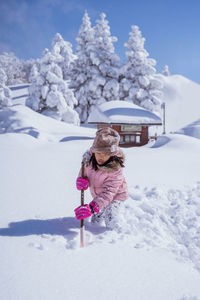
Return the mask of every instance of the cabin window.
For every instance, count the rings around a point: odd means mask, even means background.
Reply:
[[[120,138],[120,144],[140,144],[141,142],[141,136],[139,135],[121,135]]]
[[[140,142],[140,136],[138,134],[136,137],[136,143],[139,144]]]
[[[121,134],[120,139],[120,144],[124,143],[124,138]]]
[[[128,143],[129,143],[129,135],[125,135],[125,142]]]
[[[131,143],[135,143],[135,136],[133,135],[130,136],[130,141]]]

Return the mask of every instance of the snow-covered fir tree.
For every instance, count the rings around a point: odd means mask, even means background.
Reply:
[[[95,31],[95,51],[93,54],[93,62],[98,66],[99,76],[105,79],[105,83],[102,92],[102,96],[104,101],[109,101],[118,99],[119,95],[119,85],[118,81],[119,59],[118,55],[115,53],[115,49],[113,43],[117,41],[117,38],[111,35],[109,23],[106,19],[106,15],[102,12],[100,20],[96,20],[96,26],[94,27]]]
[[[63,79],[63,73],[61,68],[59,65],[63,59],[60,54],[55,54],[51,53],[48,49],[45,49],[43,57],[33,66],[30,76],[31,84],[29,88],[29,97],[27,100],[27,105],[36,111],[53,117],[66,122],[78,125],[80,121],[77,113],[74,109],[74,106],[77,102],[71,89],[69,89],[68,82]]]
[[[75,96],[79,104],[76,107],[77,112],[79,113],[80,119],[83,122],[87,120],[90,110],[91,106],[95,99],[95,94],[92,87],[91,82],[93,76],[96,71],[93,65],[91,54],[93,52],[94,42],[94,31],[91,25],[90,19],[87,12],[85,12],[82,21],[77,38],[76,39],[77,43],[76,60],[72,63],[71,74],[71,82],[70,87],[73,88]]]
[[[4,108],[5,107],[10,106],[12,104],[11,101],[11,91],[5,84],[7,81],[7,76],[4,70],[0,68],[0,109]]]
[[[162,91],[161,93],[162,86],[162,82],[158,75],[156,75],[156,69],[153,67],[156,65],[156,61],[148,57],[149,55],[144,46],[145,39],[143,38],[138,26],[132,26],[132,30],[129,34],[130,36],[128,42],[124,45],[129,49],[126,53],[126,61],[122,68],[121,74],[120,89],[120,99],[123,100],[132,102],[149,110],[156,112],[160,112],[161,103]]]
[[[170,74],[169,68],[168,65],[165,65],[163,70],[162,73],[164,76],[169,76]]]
[[[26,81],[25,78],[26,76],[23,65],[23,61],[18,58],[12,53],[2,53],[4,54],[0,55],[0,68],[3,69],[7,77],[5,85],[6,84],[7,86],[22,83]]]
[[[118,80],[118,69],[119,57],[114,52],[113,42],[118,40],[110,35],[110,28],[108,25],[105,14],[101,14],[101,19],[97,21],[96,27],[92,28],[89,16],[85,11],[77,39],[77,58],[73,64],[71,76],[72,83],[71,86],[74,89],[75,95],[78,101],[77,111],[78,111],[82,122],[86,121],[93,106],[98,105],[106,101],[117,99],[119,87]]]
[[[24,82],[29,83],[30,83],[29,79],[31,71],[31,70],[33,66],[36,62],[36,60],[34,59],[30,59],[26,61],[23,61],[22,59],[23,68],[24,78]]]
[[[59,64],[63,72],[63,79],[65,80],[69,79],[69,72],[71,64],[75,59],[76,57],[73,53],[72,48],[72,44],[67,41],[66,41],[62,38],[61,34],[57,33],[53,39],[52,44],[52,55],[53,53],[56,57],[58,55],[62,57],[63,58]]]

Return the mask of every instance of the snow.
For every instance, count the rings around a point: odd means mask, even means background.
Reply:
[[[60,122],[54,119],[41,114],[39,115],[32,110],[27,107],[19,104],[15,104],[11,107],[0,111],[0,133],[5,133],[9,132],[13,133],[22,133],[27,134],[42,141],[59,142],[63,139],[71,138],[66,134],[70,131],[70,135],[74,140],[77,136],[77,139],[86,138],[90,139],[95,137],[94,130],[90,129],[85,129],[81,127],[75,126],[65,123]]]
[[[200,139],[200,119],[196,120],[198,121],[193,122],[190,124],[184,127],[177,131],[177,133],[180,133],[186,135],[195,137]]]
[[[25,101],[28,96],[28,89],[30,84],[19,84],[21,85],[13,86],[9,86],[9,87],[11,91],[12,98],[14,101],[14,103],[18,103],[23,104],[25,105]]]
[[[191,123],[198,120],[200,116],[200,85],[180,75],[174,75],[170,76],[161,76],[164,81],[163,95],[164,95],[163,99],[166,103],[166,130],[168,133],[177,131]]]
[[[162,122],[160,118],[155,114],[134,104],[130,102],[115,100],[116,101],[112,101],[106,102],[97,107],[94,107],[88,119],[88,123],[98,123],[96,122],[103,123],[101,122],[106,123],[111,124],[109,123],[130,124],[161,124]]]
[[[92,225],[89,220],[85,222],[85,247],[80,249],[79,223],[74,217],[74,208],[80,204],[80,192],[76,190],[75,183],[84,151],[89,148],[95,135],[96,129],[85,126],[81,127],[67,124],[37,113],[13,100],[13,106],[0,111],[0,188],[1,192],[0,205],[0,299],[4,300],[67,299],[99,299],[170,300],[200,300],[200,185],[199,177],[200,163],[199,157],[200,149],[200,141],[197,132],[169,134],[160,136],[156,142],[137,148],[124,149],[126,158],[124,172],[129,188],[129,197],[122,212],[123,225],[120,231],[111,231],[102,226]],[[194,123],[199,119],[193,111],[197,101],[190,100],[195,105],[185,114],[186,102],[184,97],[180,124],[194,124],[197,129],[199,123]],[[90,192],[85,191],[85,204],[92,200]],[[173,132],[177,131],[177,122],[170,119]],[[171,81],[171,86],[175,83]]]

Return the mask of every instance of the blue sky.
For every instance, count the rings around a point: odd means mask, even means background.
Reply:
[[[62,35],[64,39],[72,43],[74,52],[76,48],[76,38],[82,19],[85,10],[87,10],[93,26],[103,11],[107,16],[112,34],[118,38],[118,42],[114,44],[116,52],[123,60],[125,57],[125,50],[124,43],[128,40],[131,29],[131,25],[138,25],[146,40],[145,45],[145,49],[149,52],[149,56],[157,61],[156,68],[158,72],[162,71],[164,66],[168,64],[171,74],[181,74],[196,82],[200,83],[200,0],[194,0],[119,0],[54,0],[0,0],[0,54],[4,52],[14,52],[17,57],[25,59],[42,57],[42,53],[45,48],[51,48],[51,41],[57,31]]]

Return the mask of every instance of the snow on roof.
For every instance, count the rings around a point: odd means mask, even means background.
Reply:
[[[160,117],[159,117],[155,114],[141,107],[129,102],[117,100],[113,101],[106,102],[97,107],[94,107],[91,112],[88,119],[88,123],[97,123],[120,124],[135,124],[144,125],[146,124],[151,125],[162,125],[162,121]]]

